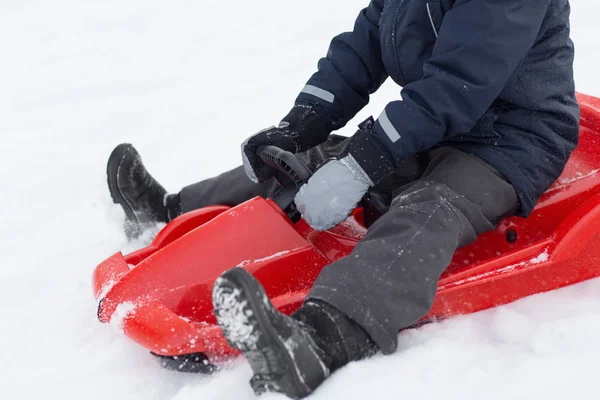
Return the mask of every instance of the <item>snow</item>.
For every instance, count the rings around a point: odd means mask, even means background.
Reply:
[[[253,312],[247,307],[248,303],[246,300],[240,300],[241,293],[239,289],[232,289],[222,283],[227,282],[220,277],[215,283],[212,295],[213,304],[215,304],[216,316],[226,336],[231,343],[240,344],[247,344],[249,349],[256,350],[256,344],[259,338],[258,333],[254,332],[254,328],[249,319],[253,317]]]
[[[548,251],[546,249],[545,251],[528,261],[533,264],[539,264],[548,261],[549,257]]]
[[[116,307],[115,312],[111,316],[109,324],[117,331],[123,333],[123,323],[126,318],[131,317],[135,314],[136,307],[134,303],[130,302],[125,302],[120,304]]]
[[[365,0],[310,0],[291,2],[277,0],[212,2],[184,0],[108,0],[101,2],[88,0],[0,1],[0,170],[4,190],[0,200],[0,344],[0,399],[244,400],[254,398],[247,384],[251,373],[244,360],[235,361],[229,369],[211,378],[162,370],[147,352],[96,319],[96,303],[92,295],[91,272],[99,262],[120,249],[133,250],[151,238],[128,244],[121,228],[123,213],[109,201],[104,175],[106,158],[114,146],[122,142],[134,142],[154,176],[171,191],[239,164],[239,144],[252,133],[277,122],[286,113],[334,34],[350,28]],[[597,368],[600,357],[600,281],[594,280],[474,315],[451,319],[401,334],[398,354],[350,365],[332,377],[312,398],[377,399],[423,398],[468,399],[553,399],[598,397]],[[578,90],[600,96],[600,79],[596,79],[600,30],[597,18],[600,7],[593,0],[573,0],[572,29],[577,51],[576,74]],[[378,115],[388,100],[397,97],[397,88],[387,83],[344,133],[350,134],[358,122],[370,115]],[[277,395],[266,395],[265,400],[284,398]]]

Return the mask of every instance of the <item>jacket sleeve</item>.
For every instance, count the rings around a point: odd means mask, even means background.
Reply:
[[[382,63],[379,27],[379,23],[383,7],[383,0],[372,0],[367,8],[363,9],[356,20],[353,31],[340,34],[332,40],[326,57],[320,60],[318,64],[318,70],[309,80],[296,100],[297,103],[319,104],[332,114],[336,128],[340,128],[356,115],[369,101],[369,95],[375,92],[382,84],[388,76]]]
[[[539,32],[550,0],[458,0],[450,10],[445,14],[431,58],[424,65],[423,78],[405,86],[401,92],[401,100],[391,102],[387,105],[375,124],[374,133],[376,140],[386,148],[396,163],[457,134],[470,131],[499,95],[518,66],[535,42]]]

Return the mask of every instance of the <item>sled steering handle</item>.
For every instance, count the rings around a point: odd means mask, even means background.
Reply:
[[[270,166],[275,169],[276,173],[275,177],[283,187],[290,181],[298,188],[308,181],[312,173],[297,157],[295,154],[281,149],[275,146],[262,146],[257,149],[257,155],[265,164]]]
[[[258,148],[256,154],[265,164],[273,168],[274,176],[282,187],[273,197],[273,201],[286,213],[292,222],[296,223],[301,219],[301,215],[295,206],[294,199],[296,194],[302,185],[308,181],[312,173],[296,155],[290,152],[286,151],[274,146],[263,146]]]

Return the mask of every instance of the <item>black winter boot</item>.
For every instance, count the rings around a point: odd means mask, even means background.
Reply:
[[[168,195],[166,191],[146,170],[139,154],[131,144],[120,144],[114,149],[109,158],[107,166],[107,180],[110,193],[114,203],[121,205],[125,212],[126,218],[124,225],[125,232],[129,238],[136,238],[146,229],[160,222],[168,222],[179,214],[179,195]]]
[[[213,301],[216,318],[229,344],[243,353],[249,362],[254,373],[250,383],[256,394],[272,391],[281,393],[298,400],[309,395],[336,369],[352,361],[374,354],[374,346],[364,331],[341,313],[325,303],[309,301],[292,317],[288,317],[274,308],[261,285],[251,274],[242,268],[235,268],[224,273],[215,283],[213,290]]]
[[[379,350],[368,334],[355,322],[333,306],[320,300],[310,299],[305,301],[301,308],[292,315],[293,318],[312,328],[317,334],[316,341],[329,357],[328,366],[332,372],[353,361],[357,361],[374,355]]]

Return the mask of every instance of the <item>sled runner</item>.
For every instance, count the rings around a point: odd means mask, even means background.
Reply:
[[[371,193],[347,220],[327,232],[314,231],[301,219],[294,206],[293,199],[298,187],[310,177],[310,172],[292,155],[267,146],[260,157],[278,171],[277,178],[285,186],[273,199],[255,198],[235,207],[217,206],[207,207],[181,215],[163,228],[149,246],[127,255],[116,253],[96,267],[93,276],[93,290],[98,302],[98,319],[103,322],[117,321],[127,336],[159,357],[165,367],[190,372],[211,373],[220,362],[236,354],[226,343],[212,313],[211,293],[214,280],[224,271],[234,267],[246,268],[262,283],[275,306],[284,312],[291,313],[298,308],[321,270],[330,263],[348,255],[366,232],[365,222],[369,223],[383,207],[376,193]],[[441,278],[433,307],[423,322],[469,313],[508,303],[533,294],[548,291],[600,276],[600,137],[600,99],[580,94],[578,98],[581,108],[581,128],[578,148],[574,151],[562,175],[542,197],[528,219],[513,217],[503,220],[496,230],[480,235],[474,243],[460,249]]]

